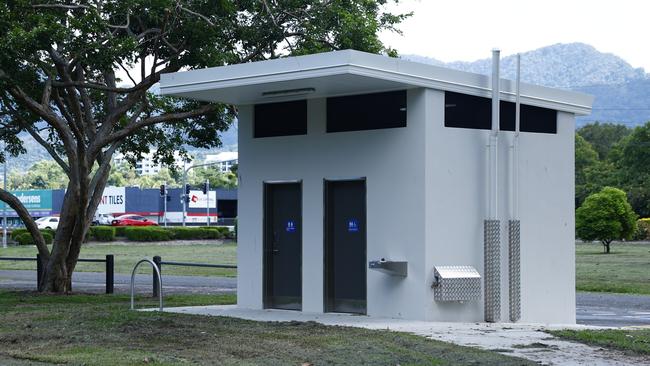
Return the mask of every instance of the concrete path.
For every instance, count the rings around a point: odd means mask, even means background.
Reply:
[[[548,329],[587,329],[596,327],[580,325],[553,325],[545,326],[530,324],[445,323],[374,318],[364,316],[340,314],[320,314],[278,310],[261,310],[239,309],[234,305],[214,306],[168,308],[164,311],[177,313],[231,317],[259,321],[279,321],[283,322],[296,321],[312,321],[327,325],[346,326],[382,330],[389,330],[407,332],[437,340],[484,349],[524,358],[547,365],[584,365],[595,366],[650,365],[650,358],[629,356],[619,352],[558,339],[545,332]]]
[[[163,275],[163,292],[170,294],[188,293],[207,294],[232,293],[236,292],[236,278],[216,277],[182,276],[168,275]],[[35,290],[36,284],[36,276],[35,271],[19,270],[0,270],[0,288],[9,288],[25,290]],[[105,289],[105,273],[75,272],[73,276],[73,290],[80,292],[96,292],[103,293]],[[120,274],[115,274],[114,283],[114,289],[116,293],[130,293],[130,275]],[[136,275],[136,293],[152,292],[152,275]]]

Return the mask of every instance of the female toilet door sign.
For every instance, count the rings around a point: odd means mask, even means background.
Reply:
[[[286,223],[286,232],[292,233],[296,231],[296,226],[295,221],[291,220],[288,220]]]

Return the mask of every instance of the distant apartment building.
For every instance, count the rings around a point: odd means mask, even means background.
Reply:
[[[155,151],[149,153],[144,155],[141,159],[136,162],[135,170],[138,175],[154,175],[160,172],[163,167],[169,167],[160,163],[156,163],[153,158]],[[192,158],[187,159],[181,156],[179,152],[174,152],[174,165],[177,169],[182,170],[184,165],[188,166],[192,165]],[[116,153],[113,158],[114,165],[118,165],[123,163],[127,163],[125,156],[120,153]]]
[[[234,165],[238,164],[238,152],[222,152],[217,154],[207,154],[204,161],[205,164],[213,164],[220,172],[224,173],[229,172]]]

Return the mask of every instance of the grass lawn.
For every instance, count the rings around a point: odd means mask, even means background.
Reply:
[[[130,274],[136,262],[144,258],[151,258],[156,255],[161,256],[163,261],[175,261],[217,264],[236,264],[236,243],[220,244],[175,244],[165,243],[161,244],[141,243],[115,244],[99,244],[93,243],[82,246],[80,258],[103,258],[108,254],[113,254],[115,258],[115,273]],[[162,266],[164,274],[177,275],[222,276],[234,277],[237,270],[231,269],[198,268],[194,267],[168,266]],[[5,249],[0,248],[0,257],[35,257],[36,251],[35,246],[16,246]],[[36,266],[35,262],[24,262],[0,261],[0,269],[30,269],[35,270]],[[79,263],[75,270],[86,272],[104,272],[106,266],[102,263]],[[143,265],[138,269],[145,273],[150,273],[152,268]]]
[[[597,346],[617,349],[629,354],[643,356],[650,355],[650,329],[644,329],[632,330],[628,329],[622,330],[611,330],[567,330],[551,331],[550,333],[556,336],[573,340]]]
[[[312,322],[266,323],[219,317],[208,317],[191,315],[128,311],[128,297],[112,295],[86,295],[52,296],[21,292],[0,292],[0,361],[12,359],[79,365],[214,365],[398,365],[532,365],[532,362],[487,351],[458,346],[403,333],[321,325]],[[227,303],[233,303],[236,299],[231,295],[186,295],[165,297],[168,306]],[[148,306],[155,306],[154,301],[148,299]]]
[[[650,294],[650,243],[612,243],[610,254],[603,254],[602,244],[577,242],[576,247],[576,286],[578,291],[609,292],[623,293]]]

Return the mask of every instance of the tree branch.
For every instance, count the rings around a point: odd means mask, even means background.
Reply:
[[[7,191],[0,188],[0,201],[4,202],[16,212],[23,222],[27,229],[34,239],[38,251],[44,261],[49,260],[50,254],[42,234],[38,228],[30,213],[18,199],[18,198]]]
[[[105,146],[110,143],[120,140],[142,128],[159,123],[167,123],[181,121],[190,118],[201,116],[214,111],[217,109],[217,105],[213,104],[208,104],[193,110],[185,112],[173,113],[147,118],[135,123],[130,124],[118,131],[105,138],[100,145]]]

